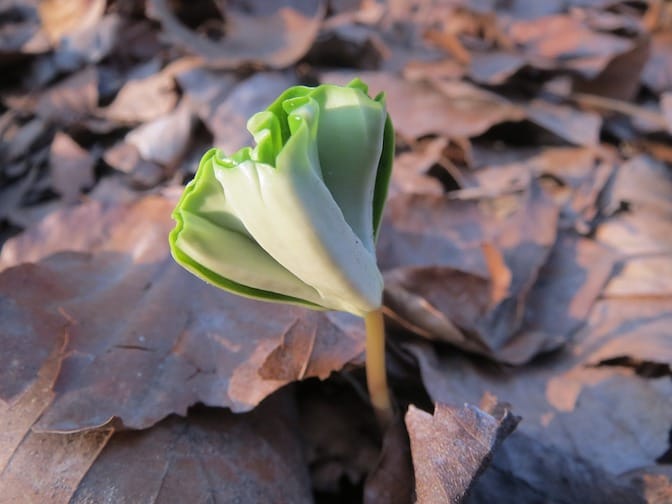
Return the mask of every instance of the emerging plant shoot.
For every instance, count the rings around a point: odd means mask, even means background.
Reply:
[[[170,236],[171,252],[178,263],[207,282],[240,295],[264,300],[299,304],[315,309],[330,309],[350,312],[365,319],[367,330],[367,377],[373,404],[380,417],[387,418],[390,412],[384,365],[384,332],[381,313],[383,280],[376,262],[375,245],[390,176],[394,151],[394,132],[382,95],[370,99],[366,84],[356,79],[346,86],[322,85],[315,87],[296,86],[288,89],[265,110],[252,116],[246,125],[257,143],[229,156],[214,148],[203,156],[196,176],[187,186],[173,214],[177,224]]]

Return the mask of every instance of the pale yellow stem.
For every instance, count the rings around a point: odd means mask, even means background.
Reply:
[[[366,335],[366,368],[367,384],[372,404],[381,427],[387,426],[392,418],[392,408],[387,383],[385,357],[385,333],[383,316],[381,308],[368,313],[365,317]]]

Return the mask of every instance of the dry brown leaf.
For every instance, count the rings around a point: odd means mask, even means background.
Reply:
[[[229,407],[235,411],[249,411],[268,395],[289,382],[312,376],[324,378],[363,352],[363,332],[357,320],[345,314],[315,312],[299,308],[244,299],[212,288],[180,268],[168,254],[167,235],[172,225],[169,216],[175,200],[152,196],[131,205],[112,206],[105,212],[96,202],[83,209],[57,214],[50,221],[51,240],[38,229],[4,248],[5,265],[12,250],[36,248],[32,253],[38,257],[60,249],[94,250],[93,254],[68,252],[52,256],[37,263],[7,269],[0,277],[7,319],[18,321],[0,331],[3,348],[17,348],[3,357],[32,362],[17,379],[10,371],[3,374],[9,379],[0,386],[6,399],[29,385],[36,373],[36,361],[53,350],[55,336],[67,334],[69,340],[56,388],[56,397],[37,425],[47,431],[72,431],[100,426],[117,416],[127,427],[147,427],[173,412],[183,413],[196,402]],[[68,243],[78,226],[89,227],[88,238]],[[25,329],[10,330],[23,321],[31,321],[32,340],[25,340]]]
[[[122,141],[106,150],[102,157],[108,165],[122,172],[128,174],[132,185],[141,189],[155,187],[161,180],[164,176],[164,169],[156,163],[143,159],[137,147],[127,141]],[[168,146],[168,152],[173,151],[173,146]]]
[[[665,504],[672,501],[672,471],[668,466],[658,465],[639,469],[627,474],[627,478],[633,487],[640,488],[646,504]]]
[[[651,502],[644,499],[642,493],[635,490],[636,486],[595,466],[580,458],[566,454],[543,441],[517,431],[510,435],[495,453],[490,465],[476,483],[466,504],[487,504],[500,501],[503,495],[511,502],[518,504],[537,504],[541,502],[552,502],[556,504],[574,504],[580,502],[619,504],[643,504]]]
[[[598,198],[614,171],[615,162],[607,152],[588,148],[558,147],[560,148],[546,148],[538,153],[523,153],[523,159],[506,164],[506,154],[501,154],[503,159],[485,158],[489,163],[468,174],[470,181],[488,194],[504,194],[514,188],[528,185],[531,177],[541,177],[547,192],[561,209],[560,216],[560,228],[575,228],[583,234],[589,228],[598,211]],[[474,150],[480,159],[484,158],[482,150]]]
[[[61,195],[64,201],[70,203],[77,201],[84,189],[88,189],[94,184],[94,176],[93,169],[96,161],[95,157],[84,149],[65,133],[58,132],[55,136],[51,146],[49,160],[51,179],[54,190]]]
[[[588,239],[579,237],[571,233],[561,233],[558,238],[546,263],[540,271],[534,285],[527,298],[524,317],[520,329],[501,350],[499,354],[504,361],[517,364],[521,364],[530,360],[536,355],[556,350],[569,342],[577,329],[581,326],[614,270],[616,255],[609,249]]]
[[[609,284],[604,291],[604,295],[610,297],[647,297],[651,298],[672,296],[672,260],[672,254],[666,254],[657,256],[635,257],[629,258],[622,266],[617,275]]]
[[[171,112],[175,107],[178,101],[177,91],[175,87],[175,79],[177,74],[187,71],[197,65],[196,61],[184,58],[175,61],[158,72],[144,75],[144,67],[151,71],[155,65],[152,60],[139,70],[140,76],[136,78],[130,78],[119,91],[114,100],[107,107],[101,108],[97,111],[98,115],[108,120],[125,125],[132,125],[155,120]]]
[[[645,155],[639,155],[628,160],[621,165],[606,197],[605,203],[608,211],[614,212],[624,205],[634,211],[650,210],[663,213],[672,216],[672,200],[670,196],[672,192],[672,175],[665,164]]]
[[[63,2],[59,0],[42,0],[39,5],[39,12],[43,28],[55,45],[63,36],[71,34],[73,32],[83,30],[96,24],[102,16],[106,7],[106,0],[79,0]]]
[[[35,111],[38,116],[52,123],[66,127],[80,125],[92,116],[97,106],[98,98],[98,73],[95,67],[88,67],[75,73],[51,87],[41,94],[35,105]]]
[[[507,51],[499,50],[500,51],[476,52],[472,52],[468,73],[473,80],[480,83],[491,85],[496,85],[504,83],[507,79],[513,75],[526,64],[526,60],[522,55]]]
[[[69,502],[73,504],[87,504],[91,502],[144,502],[148,503],[175,502],[288,502],[300,504],[312,502],[310,483],[300,447],[296,417],[291,398],[283,393],[270,398],[249,414],[237,415],[218,409],[201,409],[191,412],[187,418],[172,417],[147,430],[115,434],[81,482]]]
[[[197,69],[180,75],[179,82],[185,89],[189,103],[214,136],[213,142],[215,146],[230,154],[252,143],[252,137],[246,127],[247,120],[255,113],[266,108],[287,88],[296,84],[296,79],[287,74],[274,72],[258,73],[236,84],[231,76],[222,77],[218,74]]]
[[[659,94],[665,92],[672,91],[672,76],[669,71],[672,66],[672,33],[668,30],[663,30],[653,35],[651,42],[651,54],[644,68],[642,75],[642,82],[654,92]]]
[[[573,144],[591,147],[597,146],[599,142],[599,134],[603,119],[598,114],[591,112],[584,112],[565,105],[559,105],[536,99],[531,101],[524,107],[529,120]]]
[[[442,154],[448,143],[446,139],[440,137],[415,143],[410,150],[400,153],[395,159],[388,193],[390,197],[400,193],[424,193],[438,195],[443,194],[444,190],[439,180],[428,175],[430,168],[441,160]]]
[[[389,54],[389,50],[376,29],[368,23],[344,22],[337,18],[331,17],[323,26],[305,58],[306,62],[319,66],[328,66],[332,61],[341,66],[362,69],[375,69],[380,68],[382,62]]]
[[[323,83],[345,84],[358,75],[369,87],[370,95],[385,92],[387,106],[397,132],[409,140],[430,134],[440,134],[450,138],[467,138],[481,134],[494,125],[507,121],[517,121],[525,118],[524,112],[501,97],[478,88],[466,82],[450,81],[438,81],[433,84],[422,82],[412,82],[399,78],[392,74],[380,72],[361,72],[356,74],[347,72],[327,72],[320,75]]]
[[[669,344],[669,334],[668,330],[672,316],[672,300],[669,296],[665,298],[653,299],[634,299],[630,298],[618,299],[610,299],[599,301],[591,313],[589,324],[577,337],[576,352],[582,354],[589,365],[597,365],[604,363],[616,365],[620,359],[629,359],[635,369],[637,365],[652,364],[672,366],[672,349]]]
[[[185,153],[189,144],[193,123],[191,111],[185,102],[180,102],[172,112],[151,121],[146,122],[126,135],[125,142],[136,147],[142,159],[151,162],[167,167],[174,168]]]
[[[650,37],[645,36],[636,41],[633,49],[617,56],[609,62],[599,75],[590,80],[579,78],[575,79],[573,88],[575,92],[597,95],[617,100],[630,101],[636,96],[640,86],[640,78],[645,65],[649,58],[650,48]]]
[[[2,132],[1,146],[4,163],[12,162],[25,157],[39,140],[44,136],[48,129],[48,125],[40,117],[36,117],[21,126],[15,125]]]
[[[161,23],[165,37],[176,45],[203,59],[212,68],[233,69],[247,65],[261,65],[273,68],[285,68],[294,63],[306,53],[315,39],[325,12],[324,2],[312,2],[288,0],[275,3],[271,8],[267,3],[259,2],[248,3],[246,10],[237,10],[232,6],[224,10],[227,20],[226,33],[222,41],[215,41],[194,32],[181,22],[167,0],[149,0],[147,8],[147,15]]]
[[[209,499],[238,499],[245,501],[312,503],[308,473],[301,451],[293,399],[286,393],[272,396],[249,415],[237,415],[218,409],[201,408],[183,419],[172,417],[145,431],[114,433],[110,428],[72,434],[54,434],[30,432],[30,427],[53,396],[50,389],[58,369],[58,359],[52,358],[41,378],[14,404],[0,406],[0,423],[4,429],[0,441],[0,504],[31,502],[75,503],[140,501],[145,502],[203,502]]]
[[[210,130],[216,135],[217,124],[225,125],[225,121],[220,119],[220,124],[215,110],[222,103],[233,88],[239,83],[239,79],[233,73],[197,67],[180,73],[176,77],[177,81],[184,94],[185,99],[193,111]],[[273,100],[276,96],[269,96],[268,100]]]
[[[537,2],[533,0],[512,0],[511,2],[501,3],[496,0],[480,0],[475,3],[468,0],[461,0],[458,2],[466,7],[471,7],[481,12],[494,12],[505,19],[509,17],[516,19],[531,20],[558,13],[564,11],[572,2],[557,0],[551,0],[543,2]]]
[[[503,359],[502,351],[523,324],[525,302],[541,268],[546,262],[556,237],[557,209],[536,187],[519,195],[508,195],[490,199],[465,201],[426,195],[399,195],[388,202],[388,215],[381,237],[379,254],[386,281],[385,302],[403,323],[431,338],[450,342],[468,350]],[[488,249],[502,255],[501,263],[509,270],[511,279],[505,298],[493,305],[493,286],[502,283],[490,277],[492,267],[483,252],[483,243],[488,243]],[[549,336],[539,334],[540,341],[528,341],[530,351],[521,353],[524,361],[545,346],[544,339]],[[509,355],[505,358],[521,362],[516,356],[522,349]]]
[[[668,132],[672,134],[672,91],[661,94],[661,100],[660,98],[662,112],[666,122],[667,126]]]
[[[4,23],[0,27],[0,64],[12,63],[22,56],[41,53],[48,51],[51,45],[47,36],[43,30],[39,16],[39,2],[35,0],[28,1],[24,0],[5,1],[0,8],[0,15],[13,21]]]
[[[417,504],[429,504],[441,502],[459,503],[463,501],[478,477],[488,464],[494,452],[502,441],[514,430],[519,420],[507,411],[499,419],[473,406],[455,407],[437,402],[433,416],[410,405],[405,419],[409,434],[415,472]]]
[[[626,257],[630,256],[645,255],[672,254],[672,220],[666,212],[646,211],[641,211],[633,213],[621,213],[606,220],[598,226],[596,236],[599,241],[618,251]]]
[[[524,419],[519,426],[520,431],[562,453],[585,460],[592,465],[612,474],[619,474],[653,462],[666,451],[670,416],[672,412],[672,386],[668,377],[644,380],[627,368],[607,367],[592,368],[567,353],[516,370],[494,369],[468,361],[459,356],[437,358],[425,347],[414,351],[420,362],[424,382],[433,400],[472,401],[485,390],[497,395],[512,405],[516,412]]]
[[[558,14],[535,19],[514,21],[507,27],[507,31],[513,42],[520,47],[531,65],[546,69],[563,68],[574,70],[587,78],[592,78],[599,74],[613,58],[632,49],[633,44],[631,40],[611,34],[590,30],[579,15]]]
[[[122,43],[119,39],[127,28],[127,20],[123,18],[117,13],[111,13],[104,16],[96,23],[81,27],[61,41],[54,54],[54,60],[57,67],[72,67],[75,62],[83,61],[90,63],[99,63],[116,51]]]
[[[127,218],[132,216],[123,204],[106,202],[91,201],[85,205],[74,206],[63,209],[57,213],[52,213],[34,227],[27,229],[24,233],[5,243],[0,254],[0,270],[26,262],[36,262],[58,251],[69,250],[85,252],[96,251],[105,246],[113,230],[117,227],[128,229],[129,239],[127,246],[130,250],[132,242],[141,236],[133,233],[134,221]],[[120,249],[127,245],[123,244]]]
[[[13,402],[0,404],[0,502],[6,504],[25,502],[68,502],[74,491],[112,435],[112,429],[75,434],[59,435],[32,432],[30,428],[48,406],[53,397],[52,387],[59,371],[61,347],[53,351],[40,371],[38,379]]]

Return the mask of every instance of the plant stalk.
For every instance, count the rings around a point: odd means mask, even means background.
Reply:
[[[366,368],[367,384],[372,404],[378,421],[382,428],[386,427],[391,421],[393,417],[392,407],[387,382],[385,358],[385,332],[382,308],[370,312],[365,316],[366,338]]]

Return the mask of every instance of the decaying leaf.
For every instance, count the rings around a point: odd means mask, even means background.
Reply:
[[[672,148],[672,9],[667,1],[633,2],[606,0],[400,2],[283,0],[272,5],[264,1],[105,0],[7,0],[0,5],[0,246],[0,502],[280,502],[438,502],[493,503],[667,503],[671,501],[672,307]],[[398,133],[395,170],[377,253],[386,281],[389,373],[393,394],[407,421],[381,434],[361,384],[364,344],[361,321],[345,316],[252,302],[218,292],[175,267],[165,242],[179,185],[194,174],[201,154],[213,144],[229,154],[252,141],[244,122],[292,84],[347,83],[360,76],[375,93],[383,91]],[[503,420],[497,408],[447,405],[476,404],[487,390],[523,417],[516,431],[499,444],[515,422]]]
[[[651,55],[643,69],[642,80],[649,88],[656,92],[660,93],[668,91],[672,91],[672,77],[668,70],[672,64],[672,33],[664,30],[658,33],[653,35],[651,45]]]
[[[498,445],[515,429],[518,419],[506,410],[499,419],[473,406],[455,407],[437,403],[433,415],[411,406],[406,415],[406,424],[408,428],[415,472],[417,502],[425,504],[440,502],[459,503],[466,497],[477,478],[487,465]]]
[[[148,4],[148,15],[161,23],[165,36],[177,45],[202,58],[212,67],[231,69],[252,64],[260,64],[273,68],[284,68],[295,62],[308,51],[317,34],[325,8],[323,2],[285,1],[275,4],[270,13],[268,4],[254,2],[245,10],[226,9],[227,31],[222,41],[215,41],[199,35],[180,22],[167,0],[151,0]]]
[[[442,82],[439,89],[425,82],[411,82],[383,72],[361,72],[357,74],[369,85],[372,96],[384,90],[389,112],[394,123],[396,131],[408,139],[413,139],[429,134],[440,134],[450,138],[459,138],[475,136],[484,132],[492,126],[507,121],[515,121],[524,119],[524,113],[521,109],[492,93],[487,92],[465,82],[448,81]],[[329,72],[321,75],[321,81],[344,85],[356,76],[352,73]]]
[[[544,265],[556,237],[557,208],[538,190],[534,188],[519,195],[510,195],[484,200],[456,200],[446,196],[406,195],[392,198],[389,203],[390,228],[383,231],[380,245],[382,265],[385,271],[386,285],[385,301],[398,317],[431,338],[450,342],[468,350],[507,360],[502,351],[522,327],[526,300]],[[503,282],[491,277],[492,264],[483,252],[483,243],[494,245],[494,253],[502,255],[501,264],[505,266],[511,279]],[[520,355],[519,361],[531,357],[545,345],[541,342],[529,343],[535,349]]]
[[[66,333],[68,341],[55,389],[56,397],[36,427],[49,431],[72,431],[100,426],[117,417],[128,427],[144,428],[175,412],[184,414],[190,405],[199,402],[246,412],[283,384],[313,375],[324,378],[363,352],[363,331],[350,315],[314,312],[245,299],[213,289],[178,267],[168,254],[167,234],[172,225],[169,215],[175,200],[152,196],[136,203],[108,209],[113,218],[101,216],[102,227],[91,227],[88,240],[68,242],[78,212],[67,212],[52,220],[59,228],[48,245],[46,235],[40,238],[41,254],[76,247],[93,253],[70,252],[53,255],[35,264],[20,265],[2,272],[0,283],[7,319],[17,321],[0,332],[3,346],[17,350],[2,357],[33,363],[17,377],[6,370],[3,396],[6,400],[34,381],[41,355],[48,355]],[[33,339],[26,341],[24,332],[10,328],[30,319]]]
[[[145,502],[206,502],[210,499],[239,499],[246,502],[254,501],[311,503],[312,499],[307,470],[300,448],[296,414],[292,399],[288,394],[276,394],[250,414],[237,415],[218,409],[200,408],[185,418],[172,417],[145,431],[113,433],[111,428],[68,434],[30,432],[30,427],[52,398],[51,386],[57,374],[59,362],[53,355],[39,379],[16,402],[0,407],[0,422],[3,432],[0,442],[0,503],[35,502],[75,503],[140,501]]]
[[[24,55],[35,54],[45,52],[50,49],[50,42],[41,25],[37,1],[7,1],[0,6],[0,15],[7,18],[14,19],[14,23],[3,23],[0,29],[0,63],[11,62]]]
[[[594,146],[598,145],[601,119],[596,113],[579,111],[567,106],[561,106],[538,100],[532,100],[526,108],[526,112],[529,119],[573,144],[587,146]]]
[[[495,453],[490,465],[476,483],[466,502],[470,504],[484,504],[497,501],[505,494],[507,499],[518,504],[533,504],[541,502],[552,502],[560,504],[573,504],[577,502],[597,502],[620,504],[643,504],[650,501],[626,481],[605,471],[583,459],[566,454],[538,439],[518,431],[511,434]]]
[[[205,409],[192,411],[187,418],[170,417],[147,431],[116,433],[77,487],[69,502],[80,504],[92,502],[120,502],[132,496],[134,502],[290,502],[300,504],[312,502],[310,483],[300,447],[295,414],[290,396],[280,394],[270,398],[249,414],[237,415],[218,409]]]
[[[515,20],[508,29],[512,41],[521,47],[531,64],[543,68],[559,66],[577,71],[587,77],[595,77],[616,56],[631,49],[634,43],[626,38],[591,30],[578,15],[559,14],[528,20]]]
[[[147,122],[132,131],[126,136],[125,141],[136,147],[142,159],[169,167],[174,167],[185,153],[189,142],[193,122],[190,109],[185,103],[180,103],[172,112],[152,121]]]
[[[74,202],[79,198],[82,191],[91,187],[94,181],[93,169],[95,162],[95,157],[80,146],[66,134],[58,132],[51,145],[49,161],[51,172],[52,184],[56,192],[60,194],[66,202]]]
[[[199,64],[195,60],[186,58],[176,60],[158,72],[154,73],[155,62],[150,62],[137,69],[136,73],[129,78],[109,105],[98,110],[97,114],[105,119],[125,125],[131,125],[156,120],[172,111],[178,102],[178,96],[175,83],[176,74],[187,71]],[[146,76],[147,71],[152,72]]]
[[[180,75],[179,82],[184,87],[190,104],[213,135],[213,144],[228,154],[234,153],[241,148],[251,144],[252,137],[246,128],[247,119],[257,112],[264,109],[283,91],[297,82],[292,77],[286,74],[274,72],[256,74],[249,78],[237,83],[229,76],[223,78],[217,73],[196,69]]]
[[[106,0],[82,0],[67,2],[60,2],[57,0],[45,0],[39,3],[39,10],[42,26],[54,43],[58,42],[62,37],[72,31],[84,29],[96,23],[100,18],[105,10],[106,4]]]
[[[389,191],[390,196],[401,193],[426,193],[440,195],[444,192],[441,182],[436,178],[429,176],[430,169],[440,161],[443,151],[448,143],[444,138],[435,138],[424,142],[418,142],[409,152],[403,152],[396,157]]]
[[[36,111],[39,116],[53,124],[65,126],[78,126],[92,116],[97,106],[98,96],[98,74],[95,67],[87,67],[46,90],[38,99],[36,105]]]
[[[648,312],[643,310],[644,304],[623,311],[623,304],[609,308],[598,306],[591,314],[589,322],[575,337],[575,341],[569,348],[516,370],[478,364],[455,355],[435,356],[425,347],[412,350],[419,360],[425,384],[434,400],[474,401],[484,389],[507,401],[523,419],[519,427],[520,431],[561,452],[583,460],[615,475],[652,463],[666,450],[670,416],[672,412],[672,384],[667,376],[653,375],[649,378],[638,376],[635,367],[626,366],[615,357],[631,354],[638,362],[645,362],[657,351],[662,355],[653,362],[667,361],[665,345],[661,340],[660,329],[669,314],[669,307],[661,313],[660,306],[648,306]]]
[[[0,438],[0,503],[7,504],[18,502],[67,502],[76,488],[112,435],[110,428],[83,433],[59,435],[32,432],[31,428],[53,398],[52,386],[59,372],[61,348],[56,348],[47,359],[36,380],[13,403],[0,403],[0,426],[2,434]],[[41,470],[35,472],[36,463]]]

